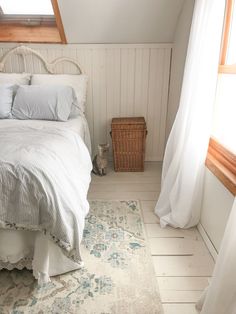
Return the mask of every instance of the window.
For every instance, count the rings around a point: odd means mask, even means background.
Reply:
[[[225,20],[224,27],[222,42],[221,58],[220,59],[219,73],[232,73],[236,74],[236,19],[236,9],[235,0],[226,0]]]
[[[41,42],[66,43],[66,40],[62,23],[57,0],[42,0],[38,1],[26,0],[0,0],[0,41],[11,42]]]
[[[232,194],[236,196],[236,115],[236,7],[235,0],[226,0],[225,20],[222,41],[222,45],[219,70],[217,89],[215,104],[215,108],[212,131],[212,137],[209,144],[208,153],[206,161],[206,165],[221,181]]]
[[[212,131],[212,136],[218,140],[221,143],[229,150],[236,154],[236,75],[219,73],[218,78],[217,89],[215,103],[213,122]]]

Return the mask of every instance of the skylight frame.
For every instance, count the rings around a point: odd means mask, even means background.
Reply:
[[[59,43],[66,44],[67,42],[62,21],[58,4],[57,0],[51,0],[52,8],[55,15],[40,15],[32,14],[34,15],[10,14],[3,14],[0,24],[0,42],[24,42],[47,43]]]

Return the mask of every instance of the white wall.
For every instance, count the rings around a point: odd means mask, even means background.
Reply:
[[[162,43],[172,42],[178,17],[184,0],[59,0],[59,5],[66,35],[68,43]]]
[[[227,221],[234,202],[234,197],[214,175],[206,168],[206,173],[204,187],[204,193],[202,207],[201,218],[200,223],[204,230],[210,241],[218,253],[223,236]]]
[[[86,114],[89,124],[92,139],[93,151],[96,152],[98,143],[111,142],[110,133],[111,117],[128,116],[144,116],[147,122],[148,134],[147,139],[146,160],[162,160],[165,146],[165,127],[167,106],[169,75],[171,51],[171,44],[99,45],[29,45],[40,52],[47,60],[52,61],[56,58],[66,56],[77,60],[81,65],[85,72],[89,77],[88,95],[87,99]],[[46,73],[43,64],[36,58],[29,55],[27,59],[25,72],[33,73]],[[21,58],[18,56],[13,58],[7,65],[5,71],[8,72],[20,72],[24,71]],[[57,73],[74,73],[75,69],[68,63],[57,66]],[[14,44],[2,44],[0,47],[0,57],[12,47],[17,46]]]
[[[170,88],[168,106],[167,121],[166,132],[166,136],[168,136],[170,132],[172,126],[178,109],[180,97],[183,76],[186,56],[189,36],[194,6],[194,0],[185,0],[182,10],[180,14],[175,34],[173,43],[172,58],[171,69]]]

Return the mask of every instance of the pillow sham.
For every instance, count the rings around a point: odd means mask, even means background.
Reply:
[[[13,99],[13,93],[15,86],[16,85],[4,84],[2,85],[0,85],[0,119],[4,119],[11,118],[11,110]]]
[[[43,84],[52,85],[56,84],[57,85],[71,86],[74,89],[77,100],[77,103],[74,103],[70,116],[71,117],[78,115],[82,112],[84,113],[85,111],[86,96],[87,88],[88,76],[82,74],[80,75],[58,74],[52,75],[54,74],[34,74],[31,78],[31,84],[34,85],[39,85]]]
[[[50,120],[63,121],[67,121],[71,110],[72,105],[75,100],[74,92],[72,88],[68,86],[49,86],[45,85],[23,86],[23,85],[18,88],[13,104],[12,114],[15,118],[19,119]]]
[[[30,81],[30,79],[31,75],[27,73],[0,73],[0,84],[8,84],[25,85],[29,85]]]

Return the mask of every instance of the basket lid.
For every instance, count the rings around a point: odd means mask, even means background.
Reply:
[[[112,119],[112,123],[113,125],[120,124],[140,124],[144,125],[146,124],[145,121],[144,117],[121,117],[119,118],[114,118]]]

